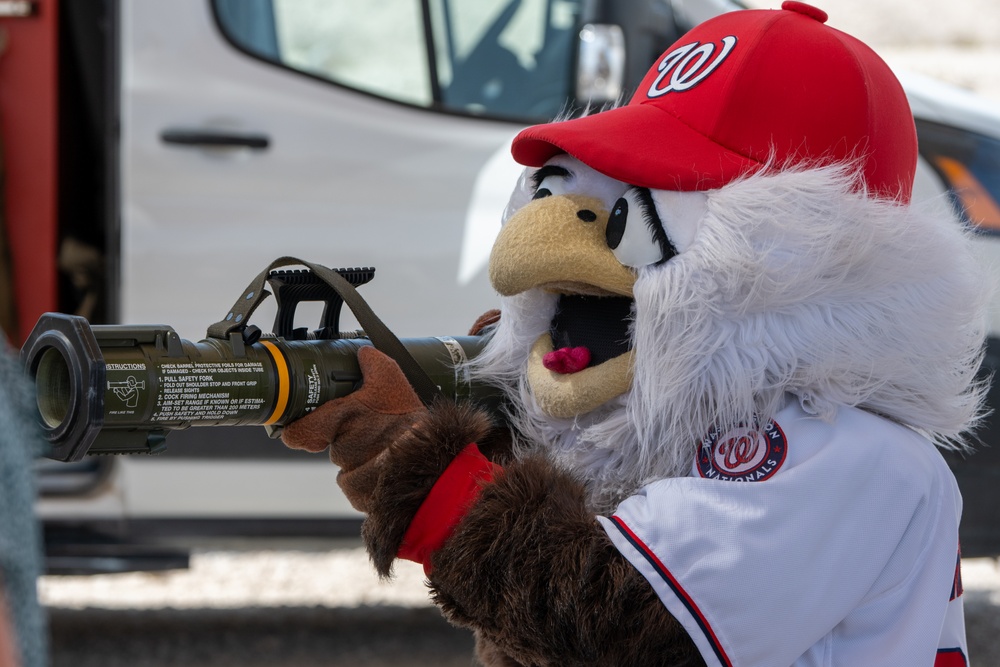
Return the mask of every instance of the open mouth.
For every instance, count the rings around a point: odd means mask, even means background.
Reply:
[[[555,316],[551,322],[550,331],[553,351],[544,357],[543,366],[556,373],[572,373],[597,365],[628,352],[631,346],[630,326],[632,321],[633,299],[627,297],[575,295],[564,294],[560,296]]]

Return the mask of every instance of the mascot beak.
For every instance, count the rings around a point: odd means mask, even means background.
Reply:
[[[599,199],[576,194],[538,198],[519,210],[502,229],[492,250],[489,269],[491,282],[500,295],[511,296],[536,287],[560,295],[557,311],[549,330],[537,339],[529,355],[527,378],[538,405],[548,415],[558,418],[570,418],[588,412],[629,390],[632,376],[632,356],[629,330],[633,311],[632,292],[636,277],[635,271],[619,262],[606,241],[609,212]]]

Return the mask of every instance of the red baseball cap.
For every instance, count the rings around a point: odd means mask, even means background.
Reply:
[[[917,159],[917,143],[912,114],[901,85],[881,58],[859,40],[824,24],[828,16],[822,10],[800,2],[785,1],[781,10],[741,10],[720,15],[695,27],[671,46],[649,70],[628,105],[585,117],[526,128],[515,138],[511,152],[518,163],[538,167],[557,153],[568,153],[595,169],[618,180],[643,187],[683,191],[715,189],[771,163],[776,169],[794,164],[820,165],[857,160],[869,191],[878,196],[908,203]]]

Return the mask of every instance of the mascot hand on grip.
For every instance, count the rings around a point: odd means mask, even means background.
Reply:
[[[958,536],[961,496],[938,449],[964,447],[963,434],[979,419],[984,388],[976,382],[984,336],[984,289],[964,230],[940,202],[910,202],[917,152],[913,120],[902,89],[885,64],[861,42],[826,25],[823,11],[794,1],[779,9],[727,13],[693,28],[656,62],[627,106],[523,130],[513,144],[513,156],[526,167],[491,255],[489,277],[502,298],[500,317],[486,326],[487,349],[472,365],[473,376],[505,387],[511,412],[502,422],[468,404],[420,404],[394,363],[369,347],[361,351],[364,387],[289,426],[283,435],[288,446],[318,451],[328,447],[344,492],[366,516],[362,534],[377,571],[386,577],[399,556],[423,563],[433,599],[452,622],[475,631],[478,659],[485,665],[691,665],[777,667],[816,665],[966,665]]]

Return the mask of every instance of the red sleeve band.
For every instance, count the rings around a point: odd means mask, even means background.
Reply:
[[[441,548],[478,497],[483,485],[493,480],[500,467],[492,463],[481,452],[473,442],[463,449],[442,473],[417,511],[403,538],[402,543],[397,553],[397,557],[423,564],[426,575],[431,573],[430,559],[434,552]]]

